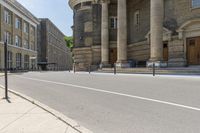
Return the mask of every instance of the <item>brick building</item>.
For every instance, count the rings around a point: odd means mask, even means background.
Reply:
[[[19,3],[15,0],[0,0],[0,69],[4,69],[4,43],[7,39],[8,45],[8,68],[11,69],[31,69],[36,68],[37,60],[37,26],[39,23],[38,19],[34,16]]]
[[[72,58],[70,49],[67,48],[66,43],[64,40],[65,35],[48,19],[44,18],[42,18],[38,20],[40,20],[40,24],[38,28],[39,29],[38,36],[38,63],[42,68],[44,70],[67,70],[71,68],[72,66]]]
[[[74,12],[74,39],[75,47],[73,51],[74,53],[74,60],[76,63],[76,68],[80,70],[86,70],[90,64],[98,66],[109,67],[113,64],[116,63],[118,67],[129,67],[128,61],[133,61],[144,66],[151,66],[154,61],[158,67],[180,67],[194,65],[200,65],[200,0],[69,0],[69,4]]]

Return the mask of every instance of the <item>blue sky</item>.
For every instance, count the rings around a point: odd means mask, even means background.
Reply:
[[[71,27],[73,23],[73,13],[69,6],[68,5],[68,0],[16,0],[19,2],[26,8],[36,16],[36,17],[41,18],[48,18],[62,31],[65,35],[70,36],[72,35],[72,32]]]

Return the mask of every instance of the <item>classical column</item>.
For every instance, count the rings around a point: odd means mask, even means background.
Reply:
[[[125,0],[118,0],[118,27],[117,44],[117,55],[118,53],[117,58],[118,56],[117,61],[117,66],[120,67],[128,67],[127,60],[127,1]]]
[[[101,63],[103,67],[106,67],[109,63],[109,21],[108,8],[109,0],[103,0],[101,1],[102,9],[102,15],[101,30]]]
[[[162,0],[151,0],[150,17],[150,24],[151,36],[150,40],[151,44],[150,58],[150,62],[156,62],[159,67],[162,63],[163,59],[163,28],[164,10],[164,1]]]

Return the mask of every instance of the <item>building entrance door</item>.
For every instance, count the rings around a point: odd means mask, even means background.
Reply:
[[[196,38],[191,38],[187,39],[187,57],[188,65],[200,65],[200,37],[194,37]]]
[[[115,65],[113,64],[116,63],[117,59],[117,48],[110,48],[109,53],[109,62],[111,65]]]
[[[168,61],[168,43],[166,41],[163,45],[163,59],[164,61]]]

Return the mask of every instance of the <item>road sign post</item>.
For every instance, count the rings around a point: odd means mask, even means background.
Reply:
[[[5,99],[9,100],[8,99],[8,84],[7,71],[7,66],[8,68],[7,63],[7,55],[8,57],[7,53],[8,55],[7,48],[7,40],[4,44],[4,65],[5,79]]]

